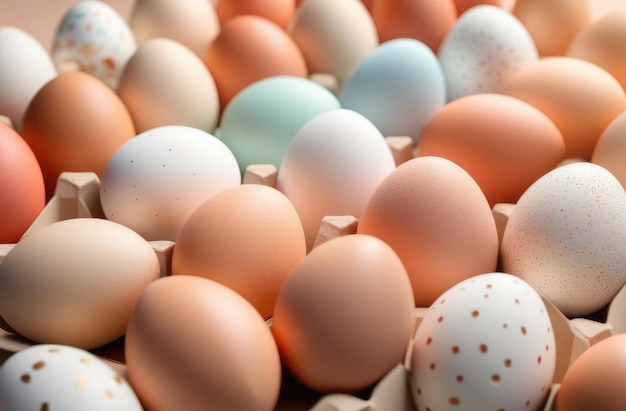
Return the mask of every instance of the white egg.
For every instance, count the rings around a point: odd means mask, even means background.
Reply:
[[[0,368],[0,410],[29,411],[33,410],[48,411],[62,410],[67,411],[92,410],[97,411],[114,410],[135,411],[143,409],[133,390],[125,379],[99,358],[87,351],[67,345],[40,344],[29,347],[10,356]]]
[[[512,275],[501,273],[487,273],[464,280],[443,293],[430,307],[417,329],[411,354],[411,377],[412,393],[418,410],[460,409],[467,410],[538,410],[549,393],[556,362],[555,338],[547,311],[540,296],[524,281]]]
[[[235,157],[225,144],[214,136],[204,131],[186,126],[162,126],[145,131],[122,145],[109,160],[101,178],[100,193],[103,210],[107,219],[120,223],[134,230],[148,240],[175,240],[183,224],[194,209],[216,193],[241,183],[241,173]]]
[[[562,166],[546,174],[535,182],[522,194],[507,223],[501,245],[502,270],[520,276],[568,317],[589,314],[607,305],[626,282],[626,255],[623,248],[626,243],[626,193],[615,176],[601,166],[585,162],[577,162]]]
[[[367,118],[386,136],[411,136],[416,144],[425,124],[445,104],[446,98],[445,81],[441,67],[437,58],[430,48],[420,41],[412,39],[395,39],[382,44],[365,58],[353,71],[341,91],[340,100],[342,107],[359,112]]]
[[[438,53],[446,80],[448,101],[471,94],[498,92],[504,78],[521,68],[528,66],[538,61],[538,54],[536,46],[529,32],[517,18],[503,8],[490,5],[479,5],[470,9],[460,16],[444,39]]]
[[[277,188],[285,194],[294,205],[301,219],[305,232],[308,249],[312,247],[322,219],[328,215],[349,215],[359,219],[372,194],[385,177],[395,169],[395,163],[390,149],[381,133],[372,123],[359,113],[346,109],[336,109],[319,114],[304,125],[293,139],[283,159],[277,179]]]

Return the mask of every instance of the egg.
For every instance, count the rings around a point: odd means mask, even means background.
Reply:
[[[143,43],[129,60],[121,76],[117,93],[132,117],[137,133],[161,126],[168,125],[187,126],[200,129],[210,133],[215,130],[220,112],[219,98],[213,77],[199,57],[188,48],[176,41],[166,38],[154,38]]]
[[[28,33],[19,28],[10,26],[1,26],[0,31],[0,85],[0,115],[7,116],[18,132],[21,128],[24,114],[31,100],[41,87],[57,75],[56,69],[48,53],[38,41]]]
[[[503,234],[501,249],[501,263],[504,271],[518,276],[526,281],[567,316],[572,317],[593,313],[609,303],[626,281],[626,258],[622,252],[622,245],[626,240],[626,193],[617,179],[608,171],[601,166],[585,162],[575,162],[560,167],[548,173],[532,184],[520,198],[510,216]]]
[[[266,320],[272,316],[277,297],[286,279],[306,254],[306,244],[303,230],[297,212],[289,200],[275,188],[256,184],[245,184],[228,189],[216,194],[196,208],[186,221],[177,237],[172,259],[172,275],[196,275],[216,281],[229,287],[245,297]]]
[[[460,98],[449,103],[435,114],[426,125],[420,137],[418,148],[418,156],[439,156],[449,159],[464,168],[478,184],[492,207],[497,203],[515,203],[525,190],[537,179],[557,166],[565,155],[565,143],[559,130],[548,117],[532,105],[511,97],[495,94],[475,94]]]
[[[86,409],[102,411],[114,409],[121,409],[129,411],[139,411],[144,410],[133,390],[124,378],[98,357],[91,353],[82,349],[66,345],[52,344],[36,344],[11,355],[0,367],[0,409],[17,411],[38,410],[71,410]]]
[[[161,276],[157,257],[150,244],[130,229],[114,222],[96,218],[75,218],[50,224],[30,233],[18,242],[0,263],[0,316],[19,334],[33,341],[44,343],[64,344],[89,349],[104,345],[122,336],[139,296],[146,285]]]
[[[221,116],[218,137],[233,152],[243,173],[249,165],[260,164],[272,164],[278,169],[291,142],[299,130],[311,119],[324,112],[340,108],[340,102],[328,89],[313,81],[305,78],[292,76],[273,76],[255,82],[245,88],[234,97],[225,108]]]
[[[252,83],[272,76],[285,75],[301,77],[307,77],[308,73],[305,60],[300,50],[288,34],[279,26],[267,19],[252,15],[241,15],[230,19],[223,27],[204,55],[203,59],[216,81],[221,106],[222,110],[236,94]]]
[[[626,187],[626,166],[623,160],[626,153],[626,111],[618,116],[606,127],[594,147],[590,161],[605,168],[619,180],[623,187]]]
[[[330,215],[350,215],[359,219],[371,196],[382,180],[396,168],[393,156],[380,131],[362,115],[347,109],[336,109],[319,114],[304,125],[293,139],[282,161],[277,179],[277,188],[286,195],[295,206],[304,228],[308,250],[312,247],[323,217]]]
[[[114,152],[107,164],[102,175],[100,187],[100,198],[106,219],[125,225],[149,240],[175,240],[181,228],[193,210],[210,197],[223,190],[240,184],[241,176],[236,159],[227,147],[213,135],[192,127],[171,125],[159,127],[145,131],[125,143]]]
[[[549,316],[540,296],[529,284],[512,275],[497,272],[478,275],[458,283],[442,294],[430,307],[418,327],[412,348],[410,371],[413,398],[419,410],[439,409],[496,410],[540,410],[549,393],[556,362],[555,338]]]
[[[139,46],[151,38],[166,37],[174,40],[184,45],[201,57],[205,54],[209,46],[220,31],[220,24],[213,2],[205,0],[179,0],[175,2],[168,0],[135,0],[133,4],[127,21]]]
[[[296,11],[286,30],[302,52],[310,73],[323,73],[333,75],[341,86],[354,68],[378,45],[378,35],[374,21],[363,4],[358,0],[306,0]]]
[[[338,237],[321,244],[307,255],[288,278],[280,292],[273,317],[272,330],[284,364],[298,380],[310,388],[324,392],[350,392],[364,389],[380,379],[403,359],[414,329],[414,309],[410,283],[401,261],[388,245],[372,236],[353,234]]]
[[[437,57],[424,43],[413,39],[393,39],[382,44],[365,58],[351,73],[342,89],[339,97],[342,107],[359,112],[367,118],[386,136],[410,136],[416,144],[424,126],[433,115],[442,108],[446,100],[445,79]]]
[[[296,8],[295,0],[225,0],[216,2],[215,8],[221,24],[236,16],[247,14],[256,15],[267,19],[277,24],[281,27],[286,28]]]
[[[468,173],[458,165],[442,157],[429,156],[415,158],[400,165],[381,182],[367,203],[357,229],[358,233],[376,236],[391,246],[401,259],[409,275],[417,307],[427,307],[446,290],[455,284],[474,275],[495,271],[498,258],[498,236],[494,219],[488,201],[478,185]]]
[[[589,160],[595,145],[603,131],[613,119],[626,110],[626,96],[618,81],[605,70],[591,63],[571,57],[547,57],[532,65],[522,69],[507,78],[503,84],[502,93],[522,100],[536,107],[549,117],[560,130],[565,142],[565,157]]]
[[[273,411],[277,403],[281,382],[281,370],[279,354],[270,330],[256,310],[240,295],[223,285],[201,277],[177,275],[162,278],[149,285],[142,294],[128,326],[125,341],[125,355],[129,381],[145,407],[153,411],[175,410],[249,410]]]
[[[483,4],[487,4],[495,6],[502,7],[507,4],[505,0],[453,0],[456,7],[457,13],[459,15],[463,14],[466,11],[473,7]]]
[[[409,0],[372,0],[371,14],[377,28],[379,39],[381,43],[397,38],[412,38],[423,42],[435,52],[437,52],[444,38],[456,21],[457,17],[456,7],[453,0],[423,0],[418,2]]]
[[[459,17],[444,39],[438,52],[440,61],[446,81],[447,97],[449,101],[471,94],[500,92],[504,80],[512,74],[537,62],[538,54],[536,47],[528,31],[516,17],[502,8],[490,5],[480,5],[472,8]]]
[[[533,39],[541,56],[551,56],[566,55],[571,42],[591,21],[591,14],[588,0],[516,0],[512,12],[522,23],[527,28]]]
[[[11,243],[16,243],[35,220],[44,207],[45,203],[45,190],[43,177],[41,169],[33,152],[19,134],[6,125],[0,123],[0,191],[2,199],[0,203],[0,244]]]
[[[580,30],[570,43],[567,52],[568,56],[585,60],[597,65],[611,74],[620,84],[626,90],[626,59],[621,52],[626,46],[626,9],[613,11],[607,14]]]
[[[626,334],[619,333],[594,344],[582,353],[570,366],[565,374],[556,396],[554,411],[579,411],[592,409],[597,410],[617,410],[626,407],[626,402],[621,389],[626,378],[625,367],[626,361]]]
[[[76,172],[89,171],[101,176],[110,156],[125,142],[135,136],[135,129],[130,114],[118,96],[104,83],[93,76],[80,71],[61,73],[40,89],[33,98],[25,113],[21,135],[33,151],[41,167],[44,177],[47,196],[50,197],[54,191],[58,177],[63,171]]]
[[[117,85],[118,79],[126,63],[136,49],[134,35],[124,20],[117,11],[106,3],[96,0],[89,0],[77,3],[69,9],[63,17],[54,36],[51,55],[56,67],[59,72],[78,69],[95,76],[113,88]]]

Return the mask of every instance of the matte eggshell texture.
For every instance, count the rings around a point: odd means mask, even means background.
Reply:
[[[624,161],[626,157],[626,111],[618,116],[609,124],[600,137],[594,148],[591,159],[591,162],[599,165],[605,168],[615,176],[626,189],[626,161]]]
[[[576,162],[558,168],[540,178],[522,195],[510,216],[504,232],[501,249],[501,260],[503,271],[517,275],[526,281],[543,296],[549,300],[567,316],[580,316],[592,313],[607,305],[626,281],[626,256],[623,251],[623,246],[626,242],[626,195],[618,180],[609,172],[600,166],[584,162]]]
[[[367,235],[346,235],[325,242],[309,253],[288,278],[278,298],[273,319],[272,330],[285,364],[302,383],[315,390],[327,392],[349,392],[364,389],[376,382],[402,361],[414,329],[414,309],[410,283],[401,261],[389,246],[380,240]]]
[[[565,144],[559,130],[547,116],[533,106],[520,100],[506,96],[494,94],[475,94],[458,99],[448,104],[436,113],[426,125],[420,138],[418,152],[420,156],[440,156],[451,160],[466,170],[480,186],[491,206],[497,203],[515,203],[525,190],[537,179],[557,166],[563,158],[565,151]]]
[[[454,0],[454,2],[458,15],[462,14],[469,9],[475,6],[483,4],[487,4],[500,7],[506,0]]]
[[[285,29],[294,13],[296,8],[296,2],[293,0],[227,0],[223,1],[217,1],[216,6],[216,11],[222,25],[231,18],[240,15],[248,14],[260,16],[272,21],[281,27]]]
[[[103,219],[91,218],[75,218],[47,225],[27,235],[9,252],[0,265],[0,315],[19,334],[36,342],[65,344],[87,349],[102,346],[122,336],[139,296],[146,285],[161,275],[158,260],[151,246],[135,232],[123,226]]]
[[[172,274],[184,274],[205,277],[223,284],[236,291],[248,300],[265,319],[271,317],[278,294],[285,280],[306,254],[306,244],[303,230],[297,212],[289,200],[275,188],[255,184],[245,184],[224,190],[198,206],[186,221],[177,238],[172,259]]]
[[[0,244],[9,243],[16,243],[37,217],[45,205],[45,190],[43,177],[41,169],[33,152],[23,139],[13,129],[0,123],[0,198]]]
[[[556,360],[556,349],[555,338],[549,316],[540,296],[527,283],[512,275],[501,273],[487,273],[470,278],[455,285],[440,296],[427,311],[415,335],[410,368],[413,397],[419,410],[455,409],[474,410],[540,410],[550,391]]]
[[[488,202],[478,185],[466,171],[451,161],[444,158],[428,156],[412,159],[398,166],[376,189],[363,212],[358,228],[358,233],[376,236],[389,244],[399,256],[406,268],[412,284],[416,307],[427,307],[442,293],[455,284],[473,275],[495,271],[498,257],[498,238],[495,222]]]
[[[220,112],[219,98],[213,77],[199,57],[188,48],[176,41],[165,38],[156,38],[147,41],[141,45],[128,62],[121,76],[117,92],[131,114],[138,133],[160,126],[169,125],[177,125],[193,127],[209,132],[213,132],[217,124]]]
[[[560,130],[565,142],[566,151],[564,156],[589,160],[595,145],[604,130],[614,118],[626,110],[626,96],[618,81],[605,70],[591,63],[571,57],[547,57],[537,63],[521,69],[505,80],[502,89],[503,93],[520,99],[536,107],[549,117]]]
[[[125,341],[125,353],[129,380],[145,407],[152,411],[165,411],[178,410],[195,411],[211,409],[220,410],[249,410],[272,411],[277,403],[281,381],[281,369],[278,351],[269,329],[257,311],[241,296],[217,282],[194,276],[170,276],[155,281],[146,288],[139,301],[128,328]]]

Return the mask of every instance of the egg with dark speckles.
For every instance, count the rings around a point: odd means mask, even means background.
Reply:
[[[618,179],[603,167],[588,162],[576,162],[559,167],[540,178],[523,193],[509,219],[503,235],[501,254],[503,271],[517,275],[526,281],[542,295],[549,300],[567,316],[578,316],[593,313],[609,303],[626,281],[626,255],[623,249],[626,239],[626,195]]]

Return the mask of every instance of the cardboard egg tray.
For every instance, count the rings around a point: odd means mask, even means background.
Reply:
[[[310,390],[299,383],[284,368],[280,398],[276,410],[350,411],[381,410],[415,411],[409,384],[410,346],[405,360],[393,369],[373,387],[363,392],[352,395],[346,394],[331,394],[323,395]],[[570,364],[592,345],[618,332],[626,332],[626,318],[620,314],[626,311],[626,287],[624,287],[606,308],[588,318],[567,318],[552,304],[544,299],[555,332],[556,344],[556,368],[550,393],[543,410],[553,411],[556,394],[564,375]],[[104,218],[99,195],[99,177],[90,172],[65,172],[59,177],[54,195],[24,235],[56,221],[79,217]],[[357,233],[358,219],[352,216],[327,216],[321,222],[314,247],[337,236]],[[126,376],[126,367],[124,363],[124,343],[123,338],[91,351],[103,359],[122,376]],[[243,184],[261,184],[276,187],[277,167],[262,164],[249,166],[243,177]],[[0,329],[0,363],[4,362],[9,356],[36,343]],[[404,136],[391,136],[386,138],[397,165],[415,157],[411,138]],[[171,259],[175,243],[171,241],[150,241],[158,258],[162,277],[171,274]],[[492,210],[500,239],[515,204],[496,204]],[[415,308],[415,328],[419,325],[428,308]],[[0,244],[0,265],[3,259],[15,244]]]

